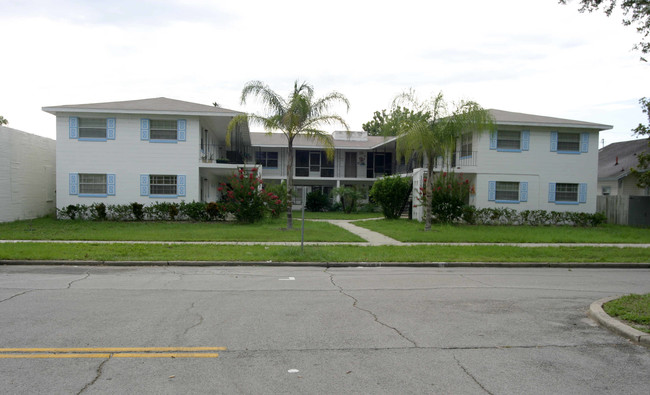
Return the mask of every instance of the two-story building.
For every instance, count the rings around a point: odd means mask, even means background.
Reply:
[[[469,203],[477,208],[498,207],[512,208],[518,211],[531,210],[595,212],[596,208],[598,156],[598,131],[609,129],[613,126],[580,121],[497,110],[489,110],[497,127],[494,132],[470,133],[463,135],[457,144],[458,148],[452,158],[447,161],[450,165],[449,169],[464,175],[474,187],[474,193],[470,195]],[[414,191],[422,185],[423,170],[414,170]],[[437,171],[445,171],[442,158],[437,158]],[[414,209],[414,218],[422,218],[422,207]]]
[[[149,203],[157,200],[186,201],[214,201],[218,199],[218,182],[237,170],[250,156],[250,140],[248,128],[245,124],[233,133],[230,147],[225,142],[227,125],[239,112],[221,108],[165,98],[46,107],[42,109],[56,116],[56,162],[57,208],[63,208],[70,204],[90,204],[97,201],[107,204]]]

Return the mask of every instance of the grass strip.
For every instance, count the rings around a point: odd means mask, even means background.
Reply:
[[[650,228],[640,228],[617,225],[604,225],[597,227],[549,226],[504,226],[466,225],[450,225],[434,224],[429,232],[424,232],[424,224],[414,220],[393,220],[359,221],[354,224],[369,229],[403,242],[472,242],[487,243],[491,242],[510,243],[650,243]]]
[[[108,261],[236,261],[315,262],[577,262],[649,262],[648,250],[643,248],[587,247],[538,247],[532,248],[507,246],[306,246],[303,253],[299,247],[283,246],[184,245],[146,244],[97,244],[93,243],[77,244],[45,243],[0,243],[0,260],[85,260]]]
[[[70,220],[58,220],[48,217],[0,224],[0,239],[33,240],[97,240],[118,241],[123,240],[146,241],[264,241],[275,242],[300,241],[302,220],[294,220],[293,230],[286,230],[286,219],[269,219],[253,224],[240,224],[229,222],[177,222],[157,221],[135,222],[92,221]],[[365,240],[337,226],[324,222],[305,221],[305,241],[324,242],[361,242]]]
[[[634,293],[606,303],[603,306],[604,311],[611,316],[616,317],[628,323],[635,328],[646,333],[650,333],[650,294],[639,295]]]

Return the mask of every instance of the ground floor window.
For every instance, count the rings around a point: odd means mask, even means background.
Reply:
[[[578,184],[561,183],[557,183],[555,193],[555,202],[578,202]]]
[[[150,188],[149,193],[151,195],[177,195],[177,175],[149,175]]]
[[[106,174],[85,174],[81,173],[83,174],[79,174],[79,194],[107,194],[107,187]]]
[[[519,201],[519,182],[496,182],[495,199],[505,201]]]

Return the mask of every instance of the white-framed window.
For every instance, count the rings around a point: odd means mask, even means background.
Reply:
[[[573,204],[586,203],[587,197],[587,183],[549,183],[549,201],[558,204]]]
[[[173,198],[186,195],[186,175],[160,174],[140,174],[140,195],[144,196],[166,198]]]
[[[528,182],[504,181],[488,181],[488,200],[498,203],[518,203],[527,201],[528,193]]]
[[[526,130],[519,131],[507,130],[498,130],[490,134],[490,149],[493,150],[509,152],[515,152],[528,151],[530,143],[530,131]]]
[[[77,195],[81,197],[103,197],[115,195],[116,189],[116,174],[94,173],[69,173],[69,195]]]
[[[79,194],[107,194],[106,174],[89,174],[79,173]]]
[[[177,175],[149,175],[149,195],[177,195]]]
[[[261,165],[266,168],[278,168],[278,152],[268,151],[258,151],[255,153],[256,159],[256,164]]]
[[[602,195],[607,196],[611,194],[611,186],[603,186],[602,189]]]
[[[85,141],[99,141],[114,140],[116,131],[116,118],[101,118],[79,117],[69,117],[69,138]]]
[[[461,158],[470,157],[472,156],[472,139],[473,137],[471,133],[466,133],[461,136],[461,147],[460,154]]]
[[[557,151],[571,151],[578,152],[580,149],[580,133],[558,133],[558,138]]]
[[[158,120],[152,119],[150,122],[150,140],[177,140],[177,120]]]
[[[141,119],[140,122],[141,136],[141,140],[147,140],[154,143],[174,143],[182,141],[186,141],[187,127],[187,121],[183,119],[175,120],[145,119]]]
[[[551,138],[550,143],[550,148],[551,152],[554,152],[568,154],[576,154],[587,153],[589,150],[589,133],[565,132],[552,131],[550,135]]]

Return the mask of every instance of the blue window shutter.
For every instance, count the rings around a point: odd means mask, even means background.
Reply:
[[[556,188],[556,184],[554,183],[549,183],[549,187],[548,200],[550,202],[555,202]]]
[[[522,202],[527,202],[528,198],[528,182],[520,182],[519,185],[519,201]]]
[[[496,181],[489,181],[488,184],[488,201],[495,201],[496,195]]]
[[[530,138],[530,131],[526,130],[521,131],[521,147],[522,151],[527,151],[529,150]]]
[[[106,179],[107,177],[107,195],[114,196],[116,193],[116,175],[114,174],[107,174]]]
[[[578,195],[578,199],[579,203],[586,203],[587,197],[587,184],[585,183],[580,183],[579,186]]]
[[[149,140],[150,132],[150,120],[148,119],[142,119],[140,120],[141,124],[141,140]]]
[[[558,132],[551,132],[551,136],[550,149],[551,152],[557,152],[558,138]]]
[[[72,195],[78,195],[79,187],[79,177],[78,173],[69,173],[69,194]]]
[[[177,195],[180,196],[186,196],[186,176],[184,175],[178,175],[177,178]]]
[[[177,120],[177,140],[180,141],[186,141],[186,120],[182,119]]]
[[[107,118],[107,130],[106,128],[107,139],[111,140],[115,140],[116,126],[116,119],[114,118]]]
[[[583,153],[587,153],[589,148],[589,133],[581,133],[581,137],[580,152]]]
[[[78,139],[78,134],[79,118],[77,117],[69,117],[69,138],[72,139]]]
[[[150,188],[149,189],[150,183],[150,179],[149,174],[141,174],[140,177],[140,195],[143,196],[149,196]]]
[[[490,134],[490,144],[489,149],[494,150],[498,149],[497,148],[497,131],[495,131]]]

